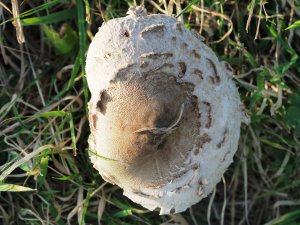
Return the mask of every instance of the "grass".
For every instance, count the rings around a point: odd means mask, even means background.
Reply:
[[[250,125],[243,124],[239,147],[234,161],[212,195],[192,207],[184,213],[160,217],[157,212],[150,212],[135,204],[122,195],[122,190],[103,181],[99,174],[93,168],[89,160],[87,142],[89,131],[86,106],[89,96],[85,75],[85,55],[90,42],[99,27],[104,21],[125,15],[129,5],[136,5],[134,1],[107,0],[99,1],[16,1],[1,1],[0,8],[0,198],[0,224],[57,224],[61,225],[70,224],[175,224],[254,224],[293,225],[300,224],[300,109],[300,45],[300,1],[214,1],[210,0],[202,1],[143,1],[149,13],[168,13],[178,17],[190,29],[195,29],[205,37],[205,41],[232,70],[245,109],[251,120]],[[12,5],[19,7],[19,13],[12,11]],[[20,45],[17,40],[22,41],[22,34],[26,41]]]

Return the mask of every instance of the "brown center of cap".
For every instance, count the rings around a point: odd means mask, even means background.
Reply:
[[[154,186],[163,184],[179,176],[183,168],[188,154],[196,143],[199,136],[199,109],[196,97],[191,94],[193,87],[187,83],[178,83],[175,77],[163,74],[146,74],[142,76],[133,75],[130,80],[123,80],[112,82],[109,88],[101,92],[101,97],[96,107],[99,111],[96,122],[95,127],[97,131],[95,135],[98,149],[103,156],[117,160],[118,161],[105,168],[107,174],[111,174],[116,183],[124,182],[143,183],[144,186]]]

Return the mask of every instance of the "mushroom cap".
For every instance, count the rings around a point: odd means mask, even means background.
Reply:
[[[160,208],[160,214],[165,214],[181,212],[208,195],[219,181],[232,160],[237,149],[240,132],[241,114],[239,94],[227,70],[208,46],[203,43],[200,37],[187,29],[174,18],[166,15],[146,15],[142,8],[131,10],[131,15],[121,18],[110,20],[102,25],[89,47],[86,65],[86,70],[88,85],[91,92],[91,99],[89,103],[89,119],[91,131],[89,141],[91,161],[104,179],[123,188],[125,196],[151,210]]]

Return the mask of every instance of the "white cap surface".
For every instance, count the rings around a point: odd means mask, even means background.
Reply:
[[[97,154],[90,154],[91,161],[104,179],[123,188],[125,196],[151,210],[160,208],[160,214],[165,214],[181,212],[208,195],[219,181],[232,160],[237,148],[240,131],[241,116],[240,101],[237,89],[227,71],[210,48],[203,43],[197,35],[187,29],[174,18],[164,15],[147,15],[138,9],[136,14],[134,10],[127,17],[110,20],[101,27],[90,45],[87,57],[86,69],[88,84],[92,95],[89,104],[89,119],[91,130],[89,141],[90,149]]]

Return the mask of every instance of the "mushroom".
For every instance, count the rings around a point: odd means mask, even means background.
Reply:
[[[160,215],[181,212],[210,194],[230,164],[237,149],[240,132],[241,117],[240,100],[237,89],[229,73],[210,48],[202,42],[202,38],[187,29],[173,17],[165,15],[147,15],[144,8],[139,7],[130,10],[128,16],[111,20],[103,24],[90,45],[87,56],[86,69],[88,85],[92,95],[89,104],[89,119],[91,134],[89,138],[90,156],[92,162],[104,180],[121,187],[128,198],[150,210],[160,208]]]

